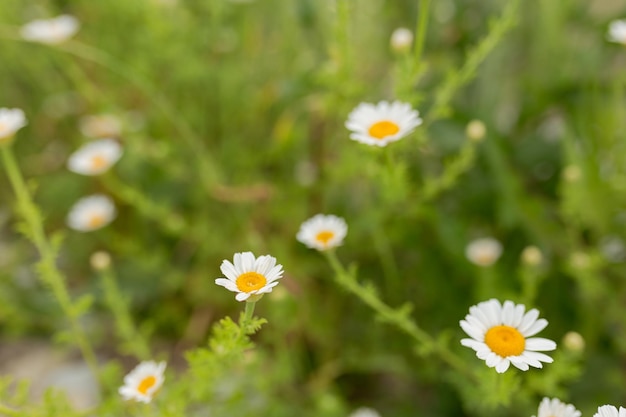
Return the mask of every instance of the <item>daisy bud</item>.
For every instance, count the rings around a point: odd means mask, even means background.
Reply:
[[[581,178],[582,174],[581,168],[575,165],[569,165],[564,168],[562,172],[562,176],[564,180],[571,183],[576,182]]]
[[[574,331],[570,331],[565,334],[563,338],[563,344],[565,348],[573,352],[579,353],[583,351],[585,347],[585,341],[583,337],[579,333]]]
[[[479,142],[483,140],[486,134],[486,126],[482,121],[478,120],[472,120],[467,124],[466,129],[466,135],[471,141],[475,142]]]
[[[111,261],[111,257],[108,252],[102,251],[98,251],[91,254],[90,261],[91,267],[95,270],[99,271],[104,270],[110,267]]]
[[[534,246],[528,246],[521,252],[521,258],[523,263],[528,266],[537,266],[542,263],[543,257],[542,252],[538,247]]]

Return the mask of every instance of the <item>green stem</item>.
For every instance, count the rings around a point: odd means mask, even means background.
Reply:
[[[239,324],[241,332],[240,334],[242,338],[243,337],[248,334],[248,325],[252,320],[255,308],[256,301],[249,301],[244,303],[246,304],[243,317],[241,319]]]
[[[2,151],[2,157],[9,180],[17,198],[17,207],[25,223],[26,228],[25,233],[35,246],[41,257],[38,267],[39,275],[43,282],[49,285],[58,303],[69,321],[71,333],[81,352],[83,357],[90,368],[94,376],[99,376],[97,361],[95,354],[79,323],[79,316],[72,301],[65,283],[65,279],[56,266],[56,250],[46,236],[43,228],[43,224],[37,207],[34,203],[22,176],[10,146],[3,146]]]
[[[415,32],[416,36],[414,47],[414,59],[415,65],[419,67],[425,42],[427,25],[428,24],[430,0],[421,0],[418,13],[418,19],[416,28]]]
[[[411,320],[407,316],[407,311],[404,309],[394,309],[383,302],[371,289],[361,285],[358,282],[351,272],[346,270],[338,259],[333,250],[323,252],[335,273],[336,280],[341,286],[355,295],[371,308],[378,313],[381,318],[393,325],[408,335],[416,341],[418,345],[427,351],[432,351],[438,354],[441,359],[452,367],[472,380],[476,377],[469,371],[464,362],[444,345],[438,342]]]
[[[151,356],[151,352],[146,342],[138,332],[134,324],[125,299],[119,288],[112,269],[108,267],[100,271],[102,284],[106,301],[115,318],[115,323],[119,338],[125,343],[128,350],[140,360],[148,360]]]
[[[14,416],[17,417],[24,415],[22,411],[11,408],[8,407],[1,404],[0,405],[0,415],[4,415],[12,417]]]

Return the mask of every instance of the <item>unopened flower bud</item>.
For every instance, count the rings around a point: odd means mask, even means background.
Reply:
[[[581,178],[582,174],[581,168],[575,165],[570,165],[566,167],[565,167],[562,173],[563,179],[568,182],[572,183],[577,181]]]
[[[467,124],[466,129],[466,135],[471,141],[475,142],[479,142],[483,140],[486,134],[486,126],[482,121],[478,120],[472,120]]]
[[[583,337],[579,333],[574,331],[570,331],[565,334],[563,338],[563,344],[565,348],[571,351],[576,352],[582,352],[585,347],[585,342]]]
[[[522,261],[525,265],[532,266],[536,266],[540,264],[543,260],[543,256],[541,251],[538,247],[534,246],[528,246],[522,251],[521,256]]]
[[[398,53],[404,53],[408,52],[411,48],[413,40],[413,32],[406,28],[397,28],[392,34],[390,41],[391,46],[392,50]]]
[[[91,267],[95,270],[100,271],[109,268],[111,261],[111,257],[108,252],[101,251],[97,251],[91,255],[90,260]]]

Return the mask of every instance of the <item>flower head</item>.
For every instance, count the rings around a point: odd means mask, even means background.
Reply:
[[[120,136],[122,129],[122,124],[117,116],[110,114],[101,114],[99,115],[91,115],[82,117],[79,122],[79,128],[82,134],[91,138],[107,138]]]
[[[124,385],[119,388],[118,392],[125,400],[129,400],[133,399],[140,402],[149,403],[162,385],[165,379],[163,374],[167,364],[164,362],[157,363],[153,361],[144,361],[139,364],[129,373],[124,377]]]
[[[562,402],[556,398],[551,399],[547,398],[543,398],[539,406],[538,411],[538,417],[581,417],[581,412],[577,410],[574,406],[570,404],[566,404]]]
[[[122,154],[122,149],[119,143],[112,139],[100,139],[86,144],[72,154],[68,160],[68,169],[79,174],[92,176],[100,174],[106,171],[119,160]]]
[[[20,32],[23,39],[30,41],[48,44],[58,44],[63,42],[70,38],[78,31],[79,23],[75,17],[68,15],[61,15],[54,18],[44,20],[40,19],[32,21],[22,26]]]
[[[626,45],[626,20],[622,19],[623,20],[615,20],[610,23],[607,34],[607,39],[608,41],[622,44]]]
[[[390,103],[386,101],[382,101],[375,105],[368,103],[361,103],[349,114],[348,119],[345,124],[346,128],[351,131],[350,138],[359,142],[370,145],[382,147],[391,142],[399,140],[409,134],[418,126],[423,122],[419,117],[419,112],[411,108],[410,104],[404,103],[397,101]]]
[[[0,144],[6,143],[10,142],[12,138],[18,130],[27,124],[24,112],[20,109],[15,108],[11,109],[7,108],[0,108]]]
[[[216,279],[215,283],[229,290],[237,293],[236,300],[241,301],[256,301],[265,293],[270,293],[274,287],[278,284],[277,280],[281,278],[283,273],[282,265],[276,263],[276,259],[269,255],[259,256],[257,259],[252,252],[244,252],[234,254],[234,264],[224,259],[220,268],[225,277]]]
[[[116,217],[116,210],[112,201],[109,197],[102,195],[94,195],[80,199],[74,204],[67,217],[67,222],[68,226],[75,230],[85,232],[99,229],[109,224]]]
[[[498,260],[502,252],[502,246],[500,242],[493,238],[488,237],[474,240],[469,243],[466,247],[465,253],[468,260],[478,266],[490,266]]]
[[[297,234],[296,239],[308,247],[319,250],[327,250],[341,245],[347,233],[347,225],[343,218],[332,215],[317,214],[303,223],[300,228]]]
[[[511,301],[505,301],[503,305],[496,299],[491,299],[469,308],[470,313],[460,323],[461,328],[471,337],[462,339],[461,344],[474,350],[477,357],[486,361],[487,366],[494,367],[499,374],[505,372],[511,364],[523,371],[529,370],[529,366],[542,368],[541,362],[551,363],[554,359],[538,351],[553,351],[556,347],[556,343],[548,339],[531,337],[545,328],[548,323],[545,319],[538,319],[539,313],[537,309],[532,309],[525,313],[525,306],[521,304],[515,304]]]
[[[404,53],[409,51],[411,47],[413,40],[413,32],[406,28],[398,28],[393,31],[390,40],[391,48],[398,53]]]
[[[620,407],[619,410],[614,406],[610,405],[604,405],[600,407],[599,406],[597,414],[596,412],[593,417],[626,417],[626,408]]]

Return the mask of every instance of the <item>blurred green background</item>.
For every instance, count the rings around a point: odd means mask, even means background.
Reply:
[[[497,41],[489,55],[436,115],[437,97],[510,2],[486,0],[438,0],[431,2],[423,61],[390,50],[389,38],[395,27],[415,28],[420,2],[404,0],[255,0],[107,0],[2,0],[0,7],[0,106],[23,108],[30,124],[19,132],[14,148],[25,176],[31,180],[49,232],[64,234],[59,262],[74,295],[93,294],[97,299],[86,318],[90,335],[101,357],[133,362],[115,345],[111,317],[101,300],[101,286],[88,261],[99,249],[111,253],[120,286],[131,301],[132,312],[156,352],[168,358],[173,369],[185,370],[183,352],[206,343],[211,324],[225,315],[236,316],[242,307],[231,294],[214,284],[222,260],[242,251],[274,255],[287,271],[280,286],[258,304],[256,313],[269,321],[255,339],[264,357],[269,403],[255,408],[256,415],[338,415],[363,404],[374,407],[384,416],[488,415],[470,400],[472,387],[459,387],[446,364],[417,355],[409,338],[381,322],[358,300],[336,287],[324,258],[294,240],[301,222],[320,211],[345,217],[349,235],[337,254],[347,263],[358,263],[359,279],[373,283],[389,305],[414,304],[413,318],[429,333],[440,334],[472,367],[487,367],[457,341],[465,336],[457,324],[480,299],[475,281],[496,276],[492,297],[513,300],[539,309],[550,324],[541,335],[559,342],[568,330],[582,334],[587,347],[566,362],[519,374],[524,388],[510,406],[491,410],[491,415],[530,416],[544,394],[571,401],[588,416],[601,404],[626,404],[626,320],[625,307],[626,160],[625,123],[626,47],[605,41],[608,22],[626,16],[626,5],[610,0],[539,0],[521,3],[514,16],[515,26]],[[31,244],[15,232],[14,197],[3,172],[0,193],[0,334],[3,341],[48,338],[66,325],[62,313],[30,266],[38,257]],[[426,120],[416,133],[382,150],[351,141],[343,121],[358,103],[397,99],[411,102]],[[87,140],[78,128],[82,116],[111,113],[122,120],[123,159],[104,177],[81,177],[65,169],[67,156]],[[119,217],[104,230],[83,234],[66,229],[65,216],[76,199],[98,191],[114,197]],[[81,20],[81,30],[67,46],[51,47],[17,40],[17,29],[26,21],[69,13]],[[427,200],[421,192],[428,179],[440,177],[466,144],[465,127],[472,118],[484,121],[488,132],[471,163],[446,190]],[[463,255],[468,241],[490,235],[503,242],[503,257],[487,271],[471,264]],[[527,245],[540,247],[544,258],[540,266],[525,266],[519,256]],[[536,295],[523,292],[525,279],[539,282]]]

